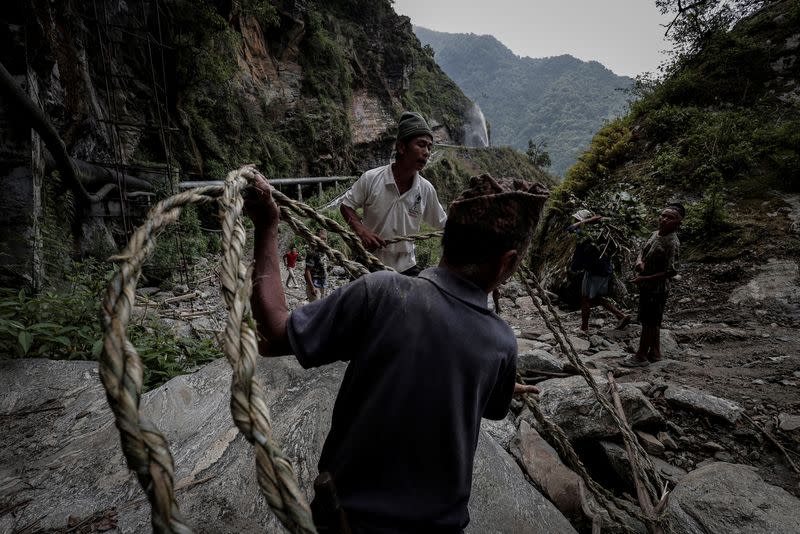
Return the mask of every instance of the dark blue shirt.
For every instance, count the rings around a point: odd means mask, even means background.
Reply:
[[[319,470],[333,473],[341,503],[350,513],[377,526],[416,525],[390,532],[413,531],[423,525],[462,528],[469,522],[467,504],[470,496],[473,461],[482,417],[501,420],[506,414],[512,397],[516,370],[516,338],[508,325],[487,308],[487,294],[478,287],[443,268],[431,268],[412,278],[389,272],[370,273],[323,299],[293,311],[287,329],[293,350],[303,367],[319,366],[339,360],[349,362],[332,414],[332,424],[319,461]]]

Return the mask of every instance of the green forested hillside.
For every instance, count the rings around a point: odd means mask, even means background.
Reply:
[[[415,27],[415,31],[421,42],[434,50],[436,61],[467,95],[480,105],[490,126],[493,144],[527,149],[529,139],[546,142],[553,162],[552,170],[561,176],[588,145],[591,137],[604,123],[624,113],[629,95],[618,89],[629,89],[632,83],[630,78],[616,75],[597,62],[585,62],[568,55],[546,58],[519,57],[492,36],[468,34],[451,34]]]
[[[796,239],[785,246],[775,243],[776,236],[786,231],[776,213],[768,214],[800,188],[800,63],[796,60],[800,47],[800,2],[788,0],[767,2],[762,10],[740,21],[731,29],[723,28],[704,36],[696,51],[678,58],[661,80],[639,80],[635,91],[640,97],[628,115],[605,126],[594,137],[590,147],[568,171],[563,183],[554,191],[541,236],[539,260],[551,283],[557,286],[570,251],[561,231],[575,209],[584,207],[611,216],[623,233],[631,237],[641,236],[653,228],[655,216],[666,201],[679,200],[686,205],[688,214],[680,234],[686,261],[720,262],[741,261],[759,263],[765,254],[781,256],[800,254]]]

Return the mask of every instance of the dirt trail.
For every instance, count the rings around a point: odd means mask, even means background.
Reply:
[[[680,277],[673,286],[663,327],[675,345],[665,360],[645,368],[619,369],[621,382],[635,381],[690,386],[739,403],[759,426],[774,435],[800,466],[800,431],[782,430],[778,416],[800,415],[800,289],[797,276],[800,253],[800,196],[779,197],[774,194],[739,207],[732,215],[741,229],[738,254],[705,262],[685,262]],[[705,460],[713,458],[756,466],[765,480],[800,496],[800,476],[793,472],[782,454],[746,418],[731,426],[694,412],[676,409],[668,405],[656,390],[651,399],[667,418],[685,433],[677,453],[667,460],[689,471]],[[603,364],[616,369],[624,356],[638,346],[639,326],[631,325],[623,333],[612,329],[616,321],[609,313],[595,307],[588,339],[618,345],[624,350],[602,360]],[[544,329],[544,324],[531,306],[515,307],[512,300],[504,299],[506,307],[502,316],[519,331]],[[574,335],[579,325],[579,312],[562,311],[566,326]],[[593,346],[588,353],[603,350],[603,346]]]

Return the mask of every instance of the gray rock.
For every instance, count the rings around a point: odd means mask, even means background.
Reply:
[[[203,339],[217,339],[217,336],[223,332],[225,327],[224,322],[219,321],[209,316],[201,316],[191,320],[190,323],[192,330],[196,337]]]
[[[666,390],[664,394],[665,399],[670,403],[680,407],[702,412],[708,414],[721,418],[732,424],[734,424],[741,416],[744,410],[740,405],[732,401],[711,395],[693,388],[670,385]]]
[[[533,300],[531,296],[524,296],[516,298],[515,302],[515,306],[519,308],[524,308],[528,309],[533,307]]]
[[[627,354],[621,350],[601,350],[594,354],[587,357],[594,360],[605,359],[611,359],[624,358]]]
[[[536,371],[553,372],[563,372],[567,363],[566,358],[562,357],[560,358],[544,350],[539,349],[535,349],[518,354],[518,370],[522,373],[532,373]]]
[[[733,290],[728,300],[733,304],[761,304],[767,301],[776,301],[784,304],[797,303],[800,299],[800,287],[796,284],[799,272],[797,263],[786,260],[769,259],[767,264],[762,265],[758,274],[747,284]]]
[[[471,521],[465,530],[466,534],[502,533],[515,534],[576,534],[574,528],[556,507],[526,481],[524,475],[512,457],[495,442],[481,433],[476,454],[473,472],[473,488],[469,506]]]
[[[191,324],[188,322],[180,320],[168,318],[160,318],[159,322],[169,329],[174,336],[180,338],[188,338],[193,337],[193,332]]]
[[[633,482],[632,473],[629,460],[626,452],[623,446],[613,442],[607,441],[601,441],[599,444],[603,450],[610,465],[617,475],[633,488]],[[674,484],[678,482],[687,472],[683,469],[673,465],[659,458],[650,456],[651,460],[661,476]]]
[[[795,432],[800,431],[800,416],[792,414],[782,413],[778,415],[778,427],[782,430],[788,432]]]
[[[765,483],[750,466],[719,462],[715,462],[700,467],[683,477],[671,494],[666,513],[675,534],[737,533],[758,534],[791,534],[800,532],[800,500],[780,488]]]
[[[729,453],[726,451],[719,451],[714,454],[714,459],[719,461],[722,462],[733,462],[734,460],[733,456]]]
[[[518,433],[511,445],[511,452],[537,487],[550,499],[560,511],[572,520],[582,520],[584,516],[580,498],[582,481],[578,475],[568,467],[562,463],[557,453],[526,421],[521,421]],[[589,491],[583,493],[589,498]]]
[[[574,336],[568,336],[571,343],[574,348],[578,353],[586,351],[590,348],[591,344],[588,340],[582,337]]]
[[[652,455],[657,456],[663,455],[665,448],[664,444],[651,434],[638,430],[637,429],[636,433],[641,444],[645,450],[647,452]]]
[[[523,338],[529,340],[537,340],[541,336],[550,332],[545,328],[533,328],[529,327],[519,333],[519,338]]]
[[[558,378],[544,381],[538,384],[540,391],[540,405],[542,412],[562,428],[571,439],[606,438],[618,434],[617,428],[613,423],[611,417],[599,403],[582,376],[573,376],[565,378]],[[632,426],[657,424],[662,421],[661,415],[645,397],[641,390],[629,384],[620,383],[620,397],[628,420]],[[604,376],[596,374],[595,379],[601,391],[607,388],[608,381]]]
[[[341,278],[348,278],[348,274],[346,270],[342,267],[338,265],[334,265],[330,270],[330,275],[334,277]]]
[[[590,346],[595,347],[599,347],[603,346],[606,341],[603,337],[600,336],[595,334],[590,336],[589,339]]]
[[[682,354],[680,348],[673,334],[670,330],[662,329],[660,332],[660,338],[662,355],[666,358],[673,358],[678,357]]]
[[[37,520],[37,529],[64,528],[69,514],[79,519],[116,507],[120,533],[150,532],[150,508],[134,476],[126,468],[119,444],[119,438],[99,380],[96,363],[40,360],[0,361],[0,414],[4,414],[4,431],[0,436],[0,501],[21,504],[14,513],[0,517],[0,532],[16,531]],[[226,361],[217,360],[193,374],[179,377],[142,396],[142,410],[167,437],[175,460],[175,476],[179,506],[192,527],[199,533],[236,532],[284,532],[258,491],[253,450],[233,425],[229,409],[231,372]],[[276,438],[291,459],[302,489],[309,497],[321,446],[327,433],[334,398],[343,374],[343,363],[307,372],[291,358],[261,359],[257,372],[265,386]],[[472,532],[574,532],[561,514],[530,485],[510,456],[482,431],[476,457],[470,511],[473,519]]]
[[[548,350],[552,347],[550,345],[544,342],[522,337],[518,337],[517,340],[518,350],[518,354],[521,354],[525,352],[540,349],[544,350]],[[525,334],[521,334],[524,336]]]
[[[650,382],[642,381],[634,381],[632,382],[626,382],[620,383],[630,387],[634,387],[640,390],[642,393],[646,394],[654,387]]]
[[[485,419],[481,420],[481,429],[505,449],[508,449],[511,442],[518,430],[510,413],[506,418],[498,421]]]
[[[659,432],[657,435],[658,440],[664,445],[665,449],[672,450],[678,450],[678,445],[671,437],[667,432]]]

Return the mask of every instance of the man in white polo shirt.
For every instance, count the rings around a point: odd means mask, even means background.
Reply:
[[[340,208],[342,215],[367,249],[375,252],[376,256],[385,264],[404,274],[415,276],[422,270],[416,264],[413,242],[403,242],[387,245],[386,240],[395,237],[419,233],[422,221],[437,229],[443,229],[447,216],[439,201],[435,190],[431,183],[418,174],[425,166],[430,156],[433,143],[432,131],[419,113],[403,112],[399,123],[394,163],[368,171],[362,175],[346,194]],[[363,207],[363,220],[355,211]]]

